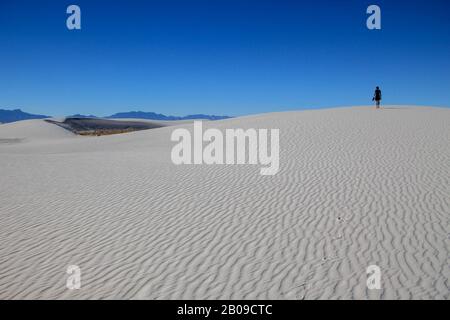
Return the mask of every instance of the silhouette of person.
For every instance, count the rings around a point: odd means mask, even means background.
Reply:
[[[380,90],[378,86],[377,86],[374,93],[374,97],[373,97],[372,101],[375,101],[376,103],[376,108],[380,108],[380,102],[382,98],[381,90]]]

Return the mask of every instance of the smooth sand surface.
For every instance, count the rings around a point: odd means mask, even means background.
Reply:
[[[73,134],[64,129],[49,123],[41,119],[34,119],[32,120],[26,120],[15,122],[2,124],[0,127],[0,139],[5,142],[9,139],[15,140],[19,140],[22,142],[26,142],[40,140],[52,140],[70,137],[74,136]]]
[[[275,176],[261,176],[259,165],[173,165],[170,159],[172,127],[168,127],[103,137],[80,137],[42,120],[25,121],[0,126],[0,229],[0,298],[7,299],[110,299],[326,299],[449,299],[450,255],[450,108],[405,107],[377,110],[367,107],[332,109],[264,114],[204,123],[204,127],[231,128],[280,128],[280,171]],[[66,267],[73,264],[79,266],[82,273],[81,290],[66,289]],[[368,290],[366,286],[366,268],[373,263],[381,268],[381,290]]]

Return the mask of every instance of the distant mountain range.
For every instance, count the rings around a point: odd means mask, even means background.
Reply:
[[[163,114],[153,113],[155,112],[130,111],[132,112],[125,112],[117,113],[107,117],[112,119],[116,118],[135,118],[139,119],[160,120],[165,120],[169,121],[178,120],[203,119],[212,120],[218,120],[230,118],[232,117],[228,116],[220,116],[212,115],[198,114],[183,116],[167,116]]]
[[[12,110],[8,110],[0,109],[0,123],[6,123],[18,121],[22,120],[35,119],[40,119],[47,118],[50,116],[26,113],[19,109]]]
[[[232,117],[228,116],[222,116],[212,115],[198,114],[183,116],[169,116],[152,112],[133,111],[129,112],[123,112],[114,114],[110,116],[104,117],[105,118],[115,119],[122,118],[134,118],[138,119],[161,120],[173,121],[176,120],[188,120],[192,119],[213,120],[218,120],[230,118]],[[50,118],[51,116],[32,114],[24,112],[21,109],[9,110],[0,109],[0,123],[6,123],[18,121],[22,120]],[[91,115],[86,115],[76,114],[67,117],[74,118],[94,118],[97,116]]]

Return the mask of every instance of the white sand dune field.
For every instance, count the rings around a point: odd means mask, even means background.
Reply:
[[[193,128],[191,123],[115,135],[96,137],[82,137],[41,119],[0,125],[0,299],[450,299],[450,108],[392,106],[379,110],[367,107],[356,107],[262,114],[202,123],[205,128],[275,128],[280,130],[280,171],[272,176],[259,175],[260,165],[174,165],[171,161],[171,134],[175,127]],[[381,268],[381,290],[369,290],[366,285],[368,266],[374,264]],[[66,289],[68,265],[80,266],[82,274],[80,290]]]

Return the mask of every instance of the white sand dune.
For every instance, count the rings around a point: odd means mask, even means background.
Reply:
[[[73,137],[74,135],[68,131],[64,129],[49,123],[41,119],[35,119],[31,120],[26,120],[15,122],[3,124],[0,127],[0,139],[5,143],[9,140],[15,140],[25,142],[40,140],[51,140],[65,138],[69,137]]]
[[[170,159],[172,127],[101,137],[77,137],[57,126],[37,120],[1,125],[0,131],[0,166],[0,298],[9,299],[111,299],[339,299],[449,299],[450,277],[450,109],[419,107],[390,108],[381,110],[365,107],[346,108],[265,114],[204,123],[204,127],[231,128],[280,128],[280,171],[274,176],[259,175],[260,165],[173,165]],[[71,264],[78,265],[82,272],[82,288],[69,291],[66,286],[66,267]],[[381,268],[381,290],[368,290],[366,286],[366,268],[373,263]]]

